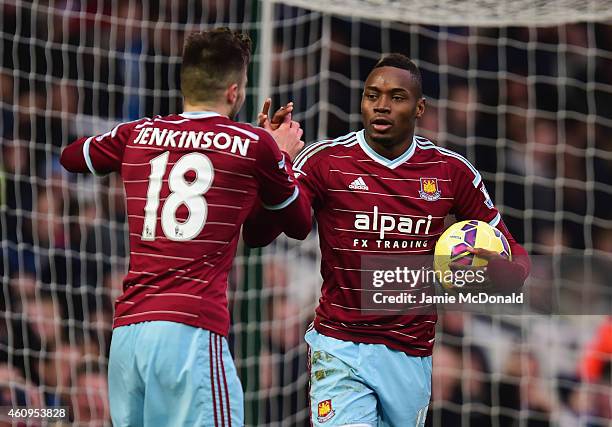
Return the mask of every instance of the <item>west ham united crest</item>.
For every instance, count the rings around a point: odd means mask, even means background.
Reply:
[[[422,199],[429,201],[435,201],[439,199],[441,195],[441,192],[439,188],[438,183],[436,178],[420,178],[420,189],[419,194]]]
[[[318,412],[317,416],[319,423],[323,423],[331,419],[335,414],[335,412],[332,407],[331,399],[327,399],[318,403]]]

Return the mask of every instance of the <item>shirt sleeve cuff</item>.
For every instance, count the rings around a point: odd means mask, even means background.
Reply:
[[[489,223],[491,226],[496,227],[499,223],[501,219],[501,217],[500,213],[497,213],[497,214]]]
[[[279,204],[273,205],[267,205],[262,203],[263,207],[268,210],[279,210],[283,209],[288,206],[295,200],[296,200],[299,195],[299,186],[296,185],[293,194],[283,202]]]
[[[89,151],[91,140],[92,142],[93,137],[89,137],[85,142],[83,146],[83,154],[85,161],[86,164],[89,170],[92,174],[97,176],[102,175],[97,172],[93,166],[90,155]]]

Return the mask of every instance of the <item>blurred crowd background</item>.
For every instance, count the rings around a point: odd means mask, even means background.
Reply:
[[[236,0],[127,1],[93,0],[32,1],[2,0],[0,4],[0,244],[2,285],[0,331],[0,404],[36,407],[71,406],[76,425],[109,425],[106,371],[114,300],[121,292],[121,283],[128,261],[125,208],[120,176],[95,178],[66,174],[57,162],[61,148],[77,137],[105,132],[121,121],[181,111],[179,76],[182,41],[186,33],[222,24],[249,32],[257,45],[246,105],[238,118],[252,122],[258,109],[260,71],[267,62],[269,89],[275,105],[293,100],[307,142],[360,129],[359,103],[362,82],[382,52],[401,52],[413,57],[422,69],[427,108],[419,133],[468,157],[482,173],[490,193],[514,236],[534,255],[586,257],[602,266],[594,280],[604,298],[610,298],[612,246],[612,24],[578,23],[547,27],[450,27],[347,19],[275,4],[272,22],[260,21],[261,3]],[[612,426],[612,315],[577,312],[562,316],[533,312],[531,316],[480,316],[456,312],[441,313],[434,356],[433,391],[427,426]],[[245,391],[248,425],[308,426],[305,330],[312,319],[320,285],[318,244],[315,232],[304,243],[282,240],[263,250],[240,249],[230,284],[231,309],[234,325],[230,339]],[[267,27],[272,27],[272,49],[263,52],[259,43]]]

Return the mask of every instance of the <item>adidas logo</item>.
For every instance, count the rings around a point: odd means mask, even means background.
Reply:
[[[349,189],[356,190],[369,190],[368,186],[367,185],[362,177],[359,177],[349,184]]]

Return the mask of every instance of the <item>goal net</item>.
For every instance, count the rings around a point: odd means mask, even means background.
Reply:
[[[551,260],[601,266],[588,296],[610,301],[609,269],[612,246],[612,106],[612,2],[608,0],[506,2],[487,0],[425,2],[385,0],[300,1],[189,0],[178,2],[64,0],[60,2],[4,0],[0,3],[0,110],[0,243],[2,283],[0,334],[0,405],[39,407],[69,406],[80,425],[110,424],[105,383],[113,305],[128,264],[127,226],[123,190],[119,176],[96,178],[67,174],[57,162],[61,148],[76,137],[105,132],[121,121],[180,111],[179,70],[183,37],[190,31],[225,25],[250,33],[256,46],[245,106],[238,119],[253,122],[263,99],[271,96],[274,108],[291,100],[308,142],[361,129],[360,101],[363,82],[382,53],[401,52],[413,58],[423,73],[426,110],[417,133],[466,156],[478,168],[509,229],[530,253],[549,257],[534,266],[534,283],[549,273],[546,263]],[[608,425],[610,418],[610,319],[603,311],[580,309],[544,314],[536,308],[515,316],[487,316],[448,312],[440,316],[434,359],[433,392],[427,426]],[[312,319],[320,288],[318,239],[314,231],[304,243],[282,238],[260,251],[240,246],[230,280],[231,346],[245,393],[245,422],[252,426],[308,426],[305,330]],[[581,277],[574,277],[564,290],[558,284],[548,291],[557,298],[583,296]]]

